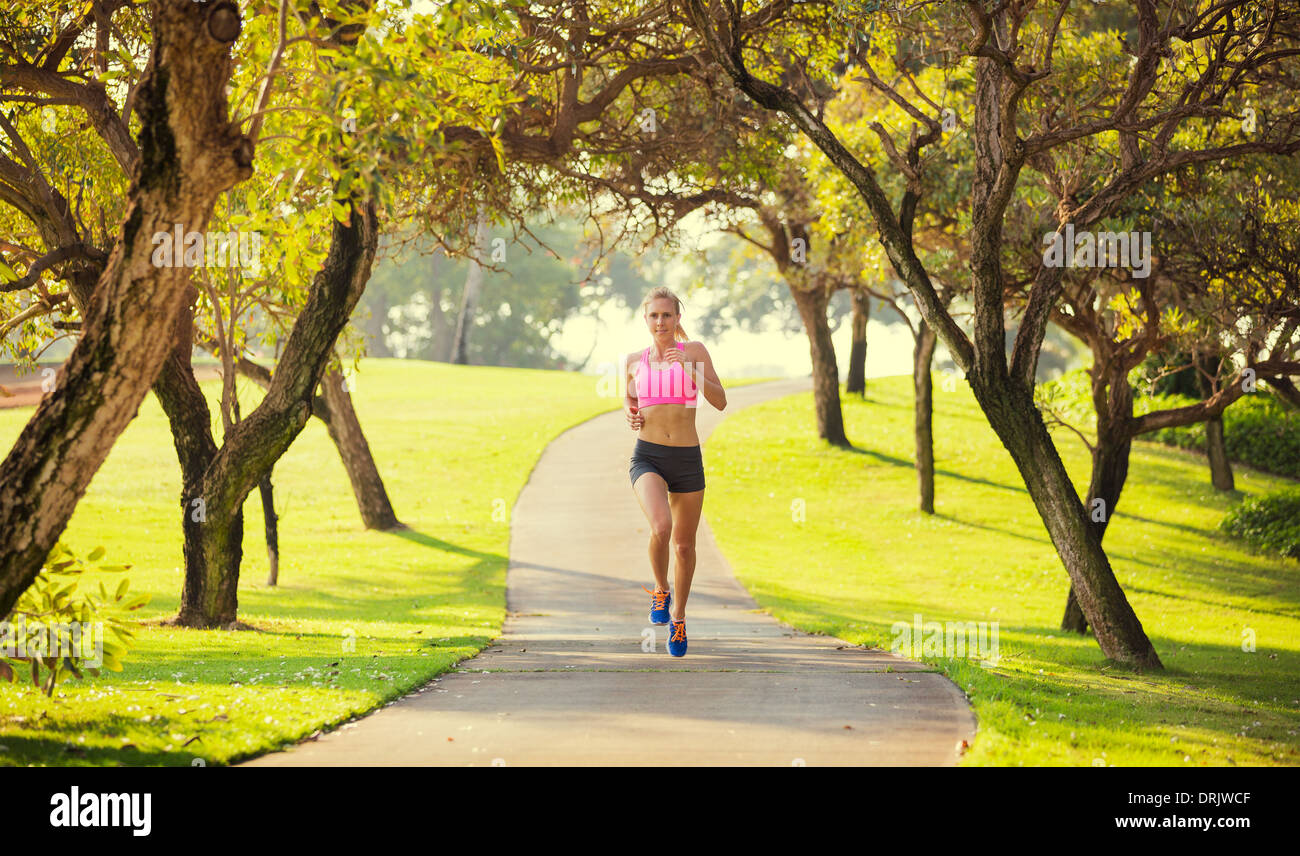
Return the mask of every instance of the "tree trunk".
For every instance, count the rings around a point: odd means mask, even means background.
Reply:
[[[1234,477],[1226,450],[1223,419],[1221,415],[1205,421],[1206,433],[1206,452],[1210,469],[1212,485],[1215,489],[1222,491],[1233,491],[1235,487]],[[1200,367],[1202,371],[1197,373],[1202,397],[1207,398],[1214,393],[1214,385],[1206,375],[1218,377],[1224,362],[1221,356],[1213,354],[1199,356]]]
[[[120,234],[91,298],[79,341],[57,375],[55,390],[43,399],[0,467],[0,615],[5,615],[38,575],[86,488],[158,376],[173,344],[171,330],[185,308],[188,268],[154,265],[154,234],[172,234],[178,222],[187,231],[203,231],[218,195],[251,174],[252,146],[228,118],[224,94],[230,75],[230,42],[219,41],[209,32],[208,17],[215,12],[228,22],[233,7],[194,4],[191,0],[157,0],[152,4],[153,50],[134,100],[140,119],[140,160],[131,184]]]
[[[1094,357],[1094,365],[1100,366],[1098,378],[1093,380],[1093,398],[1097,424],[1097,441],[1093,449],[1091,475],[1085,512],[1100,544],[1103,540],[1108,524],[1115,511],[1127,477],[1132,439],[1127,430],[1133,415],[1133,397],[1126,370],[1121,363],[1109,362],[1106,357]],[[1069,592],[1061,626],[1066,632],[1087,633],[1088,625],[1072,585]]]
[[[211,514],[204,490],[205,476],[218,451],[211,429],[210,409],[193,373],[191,361],[193,330],[193,315],[190,309],[182,314],[175,328],[173,347],[153,388],[168,419],[182,474],[180,505],[182,519],[183,551],[186,580],[192,576],[207,577],[209,560],[218,561],[219,568],[212,576],[237,576],[242,554],[243,514]],[[204,549],[209,530],[220,530],[217,541],[237,544],[237,550],[223,553]],[[188,300],[192,303],[198,292],[188,282]],[[211,624],[228,624],[235,619],[233,614],[225,621]]]
[[[203,516],[196,516],[192,499],[184,530],[185,580],[182,589],[181,611],[169,622],[181,626],[199,628],[233,628],[237,618],[237,587],[242,561],[242,544],[244,531],[242,502],[232,508],[225,506],[214,509],[204,496],[203,501]]]
[[[846,383],[846,394],[856,394],[865,397],[865,366],[867,351],[867,328],[870,315],[870,298],[865,289],[855,289],[851,292],[853,309],[852,320],[852,342],[849,368]]]
[[[331,407],[324,395],[313,396],[311,413],[325,423],[349,477],[363,522],[367,528],[386,529],[403,526],[395,517],[384,486],[351,403],[350,393],[343,389],[341,374],[333,383],[338,392],[336,406]],[[266,389],[270,386],[272,374],[267,368],[241,356],[235,364],[239,373]],[[210,340],[204,340],[200,343],[211,352],[217,346]],[[384,507],[393,522],[385,524]],[[341,438],[347,438],[347,449],[341,442]],[[327,386],[323,381],[322,390]]]
[[[1062,631],[1076,633],[1082,635],[1086,634],[1089,626],[1077,599],[1073,585],[1068,590],[1067,602],[1061,626]]]
[[[353,407],[350,393],[345,387],[345,379],[338,365],[331,363],[326,370],[321,385],[322,396],[328,407],[327,427],[348,474],[364,525],[370,529],[387,530],[402,527],[395,514]]]
[[[1284,402],[1295,408],[1300,408],[1300,391],[1292,381],[1288,378],[1269,378],[1268,382],[1277,394],[1279,399]]]
[[[937,339],[936,335],[925,321],[921,320],[914,350],[913,378],[914,382],[914,422],[916,469],[919,483],[920,510],[928,514],[934,514],[934,465],[932,427],[932,386],[931,367]]]
[[[278,516],[275,511],[271,475],[269,471],[258,484],[263,510],[265,535],[267,547],[269,571],[267,586],[276,586],[278,582]]]
[[[829,297],[827,289],[819,287],[804,291],[791,282],[791,291],[799,310],[809,339],[814,385],[814,397],[818,436],[833,445],[852,448],[845,434],[840,400],[838,367],[827,316]]]
[[[983,379],[976,371],[971,386],[990,423],[1013,458],[1073,584],[1078,603],[1091,626],[1105,656],[1138,668],[1162,668],[1159,658],[1121,588],[1047,430],[1033,402],[1032,393],[1004,381]]]
[[[1099,542],[1103,539],[1109,520],[1116,507],[1126,479],[1131,448],[1131,439],[1118,440],[1110,434],[1099,434],[1093,453],[1091,478],[1086,509],[1092,527]],[[1061,625],[1063,631],[1085,634],[1088,630],[1088,623],[1079,606],[1073,584],[1067,598],[1067,603]]]
[[[242,547],[242,506],[245,499],[287,449],[310,418],[315,392],[339,335],[363,291],[376,250],[378,226],[373,202],[360,204],[354,195],[349,201],[350,215],[348,223],[333,221],[331,247],[309,290],[308,298],[295,323],[264,398],[256,409],[234,426],[206,471],[201,488],[208,518],[222,524],[202,527],[202,561],[187,562],[181,607],[176,623],[194,628],[232,625],[237,615],[237,587]]]
[[[1221,491],[1231,491],[1235,489],[1234,475],[1227,454],[1224,433],[1224,424],[1221,416],[1206,421],[1206,449],[1210,467],[1213,487]]]
[[[451,352],[453,363],[463,365],[468,365],[467,342],[469,331],[473,325],[473,319],[483,278],[483,266],[480,261],[486,249],[487,225],[484,210],[480,205],[475,228],[474,245],[474,254],[471,258]]]

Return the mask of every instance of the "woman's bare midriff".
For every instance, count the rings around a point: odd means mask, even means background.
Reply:
[[[696,407],[689,407],[684,404],[666,403],[642,407],[638,412],[643,415],[644,420],[638,432],[638,438],[647,442],[670,446],[694,446],[700,444],[696,430],[695,421]]]

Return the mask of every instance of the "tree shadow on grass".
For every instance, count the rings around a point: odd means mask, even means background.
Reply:
[[[1195,596],[1182,592],[1176,594],[1129,584],[1124,587],[1125,591],[1149,596],[1171,598],[1183,601],[1189,601],[1202,604],[1215,609],[1232,608],[1250,612],[1271,615],[1287,619],[1300,620],[1293,609],[1289,611],[1265,608],[1255,605],[1235,607],[1220,600],[1213,600]]]
[[[1214,533],[1198,527],[1175,522],[1144,517],[1116,507],[1111,514],[1111,526],[1116,518],[1127,518],[1141,523],[1165,527],[1201,537],[1211,537]]]
[[[846,451],[866,456],[890,465],[910,469],[914,469],[914,462],[910,460],[895,457],[878,452],[873,450],[856,447],[849,447],[843,450]]]
[[[502,558],[500,554],[483,552],[463,547],[459,545],[418,531],[408,527],[401,529],[387,530],[385,534],[390,534],[408,541],[445,552],[481,559],[496,558]]]
[[[292,589],[293,603],[277,597],[278,588],[262,588],[240,592],[240,615],[253,614],[253,628],[267,632],[277,632],[260,624],[256,616],[268,614],[281,621],[334,619],[340,623],[381,620],[380,615],[398,616],[399,620],[418,621],[411,603],[418,601],[420,611],[459,606],[465,603],[492,597],[489,589],[497,584],[487,578],[499,569],[508,566],[508,557],[500,553],[473,549],[408,528],[384,533],[451,556],[461,556],[476,560],[464,567],[430,567],[429,571],[438,574],[437,590],[414,591],[398,591],[391,588],[372,593],[376,581],[361,575],[348,576],[335,573],[326,582],[316,581],[311,588],[293,588],[292,580],[284,590]]]
[[[158,682],[161,692],[169,686],[176,686],[177,693],[192,693],[191,687],[200,683],[244,682],[246,688],[292,686],[310,687],[311,679],[257,682],[250,680],[250,673],[265,672],[272,666],[277,674],[294,675],[310,667],[320,672],[323,668],[339,669],[338,663],[353,667],[369,666],[380,660],[388,662],[398,660],[414,666],[434,652],[450,654],[463,649],[481,649],[494,637],[486,634],[425,637],[430,634],[398,633],[376,635],[366,630],[351,636],[328,632],[297,632],[287,631],[271,631],[271,635],[318,641],[319,649],[308,653],[279,656],[257,651],[244,651],[237,649],[206,649],[202,651],[150,652],[148,663],[133,664],[132,679]],[[172,676],[176,667],[187,667],[186,677],[198,677],[198,683],[175,685]],[[120,680],[102,676],[83,685],[120,686]]]
[[[274,611],[275,619],[285,621],[304,619],[334,619],[341,623],[352,621],[380,621],[382,615],[394,616],[391,620],[419,621],[412,613],[412,603],[418,601],[420,610],[429,610],[441,607],[461,607],[468,599],[488,597],[487,588],[492,585],[485,577],[499,565],[505,566],[505,557],[490,557],[466,568],[450,569],[430,569],[443,576],[438,582],[446,587],[435,591],[408,592],[388,591],[372,592],[373,582],[362,578],[347,580],[334,579],[329,589],[316,589],[295,592],[297,603],[281,605],[265,590],[241,597],[241,612],[257,614]]]
[[[141,750],[135,747],[119,748],[79,745],[59,736],[41,737],[8,734],[3,736],[6,764],[21,765],[34,764],[63,767],[165,766],[188,767],[192,765],[192,758],[200,756],[202,749],[194,753],[165,752],[160,750]]]
[[[938,519],[948,520],[960,525],[981,529],[1039,544],[1044,544],[1052,547],[1051,542],[1045,530],[1041,530],[1037,536],[1030,535],[1010,529],[964,519],[940,512],[936,512],[933,516]]]
[[[1018,487],[971,476],[945,469],[936,468],[935,475],[1023,494],[1027,494],[1027,490],[1023,486]],[[872,450],[855,447],[848,447],[845,451],[870,457],[887,464],[913,470],[915,469],[914,461],[896,457]]]

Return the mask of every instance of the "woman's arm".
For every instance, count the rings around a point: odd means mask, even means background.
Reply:
[[[719,411],[724,410],[727,402],[725,392],[717,375],[706,347],[701,342],[693,342],[687,345],[686,369],[690,372],[692,380],[706,399]]]

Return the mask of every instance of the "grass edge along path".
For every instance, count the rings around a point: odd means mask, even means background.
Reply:
[[[945,392],[935,384],[936,514],[931,518],[916,510],[910,377],[869,380],[866,400],[844,396],[845,429],[856,450],[829,448],[813,431],[811,392],[766,402],[722,423],[706,445],[712,480],[704,514],[739,580],[771,615],[803,631],[831,635],[859,645],[889,649],[915,621],[999,623],[1000,660],[991,668],[935,650],[917,658],[942,671],[969,696],[980,727],[963,765],[1296,765],[1300,754],[1300,562],[1251,553],[1214,530],[1235,499],[1212,490],[1204,457],[1147,442],[1134,443],[1129,480],[1105,539],[1114,570],[1167,669],[1162,673],[1134,673],[1105,661],[1093,638],[1069,635],[1058,629],[1069,581],[1011,460],[966,389]],[[1064,431],[1055,438],[1075,485],[1088,483],[1089,457],[1078,439]],[[1237,467],[1238,496],[1274,490],[1286,480]]]
[[[393,534],[363,530],[347,478],[322,422],[312,419],[272,473],[280,525],[280,585],[269,588],[261,504],[256,490],[244,505],[244,557],[240,580],[240,619],[256,631],[197,631],[151,624],[142,628],[122,672],[65,681],[50,700],[29,684],[0,684],[0,765],[188,765],[235,763],[337,727],[395,700],[475,655],[502,633],[511,508],[547,443],[568,428],[622,405],[618,400],[598,397],[595,374],[367,358],[350,382],[358,414],[399,519],[411,529]],[[153,623],[177,613],[183,568],[178,521],[179,471],[165,417],[150,394],[81,500],[63,538],[81,556],[102,544],[108,563],[131,563],[131,591],[148,591],[154,599],[137,617]],[[0,441],[8,449],[33,409],[0,410]],[[214,437],[221,437],[218,380],[201,384],[212,409]],[[260,401],[261,390],[242,379],[237,383],[245,415]],[[83,591],[99,582],[91,576],[80,583]]]

